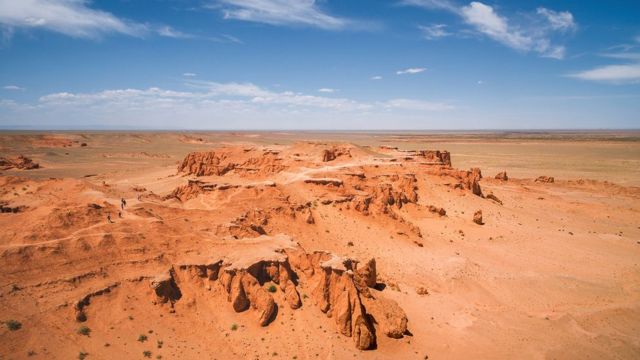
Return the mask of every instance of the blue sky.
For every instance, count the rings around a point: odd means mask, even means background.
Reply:
[[[95,128],[224,129],[555,129],[640,128],[640,1],[498,1],[410,0],[93,0],[0,0],[0,128],[85,129]]]

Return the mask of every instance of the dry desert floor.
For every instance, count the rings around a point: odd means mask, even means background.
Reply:
[[[612,359],[640,359],[640,134],[636,132],[551,132],[413,133],[355,132],[3,132],[0,141],[0,359]]]

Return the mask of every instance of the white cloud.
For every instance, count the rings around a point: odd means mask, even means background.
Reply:
[[[420,111],[443,111],[450,110],[454,109],[454,106],[444,103],[410,99],[393,99],[384,103],[385,107],[405,110]]]
[[[372,80],[382,80],[383,78],[382,76],[378,75],[374,76],[373,76],[369,79]]]
[[[331,30],[337,30],[345,28],[349,21],[345,19],[333,16],[328,14],[317,5],[315,0],[219,0],[210,8],[222,8],[225,19],[231,19],[263,23],[274,25],[301,25],[321,28]]]
[[[404,5],[415,6],[432,9],[441,9],[450,11],[454,12],[457,11],[457,7],[449,0],[402,0],[400,3]]]
[[[461,13],[465,21],[476,28],[480,32],[495,40],[515,49],[524,50],[528,49],[532,47],[532,39],[523,35],[518,31],[509,27],[507,19],[497,14],[492,7],[479,2],[471,2],[469,5],[462,8]]]
[[[11,91],[21,91],[26,90],[22,87],[20,87],[16,85],[7,85],[3,87],[3,89]]]
[[[194,35],[185,33],[177,30],[169,26],[161,26],[156,29],[156,31],[160,36],[172,38],[177,39],[191,39],[195,37]]]
[[[571,13],[567,11],[556,11],[541,7],[537,9],[537,14],[544,16],[554,30],[561,30],[565,31],[570,30],[576,30],[577,26]]]
[[[434,24],[426,26],[420,25],[418,27],[422,32],[425,38],[430,40],[444,37],[452,35],[450,32],[446,31],[447,25],[443,24]]]
[[[339,90],[331,88],[321,88],[317,90],[319,91],[317,92],[328,93],[333,93]]]
[[[588,70],[567,74],[568,77],[584,80],[598,82],[603,82],[617,84],[640,83],[640,53],[636,52],[621,52],[617,53],[608,53],[600,54],[600,56],[613,59],[623,60],[627,60],[627,64],[611,64],[599,66]]]
[[[0,0],[0,14],[1,36],[4,43],[14,35],[14,29],[42,29],[59,33],[78,38],[98,38],[106,34],[115,33],[138,37],[144,37],[151,34],[177,39],[187,39],[204,38],[182,32],[166,25],[151,25],[138,23],[128,20],[119,18],[108,12],[90,8],[91,1],[87,0]],[[240,42],[228,34],[220,37],[206,38],[212,40],[220,42]]]
[[[403,70],[399,70],[395,73],[398,75],[413,74],[417,74],[426,71],[426,68],[408,68]]]
[[[158,88],[136,89],[116,89],[85,93],[61,92],[41,96],[35,103],[23,104],[0,98],[0,124],[40,124],[47,121],[54,124],[62,123],[72,127],[95,126],[121,126],[134,123],[140,126],[150,126],[158,128],[232,128],[236,127],[259,128],[277,127],[294,128],[347,128],[355,126],[365,128],[408,126],[422,124],[434,114],[453,109],[450,104],[413,99],[394,99],[387,101],[368,102],[350,99],[311,95],[292,91],[273,91],[251,83],[223,83],[192,80],[185,83],[192,89],[188,91],[178,91]]]
[[[540,55],[543,57],[551,58],[559,60],[565,59],[566,49],[564,46],[555,46],[553,47],[545,47],[545,51]]]
[[[196,73],[186,72],[182,74],[185,77],[196,77],[197,75]]]
[[[592,81],[618,83],[640,83],[640,63],[634,63],[632,64],[628,64],[608,65],[597,67],[593,69],[580,72],[568,75],[568,76],[579,79]]]
[[[474,1],[465,6],[459,7],[449,1],[443,0],[404,0],[400,4],[424,7],[422,8],[446,10],[461,17],[466,24],[472,27],[475,31],[488,37],[504,45],[522,52],[534,52],[543,57],[558,59],[564,58],[566,50],[564,46],[551,44],[552,32],[565,32],[576,29],[577,25],[571,13],[567,11],[556,11],[541,7],[529,18],[534,18],[531,23],[519,23],[500,14],[491,6],[478,1]],[[436,27],[426,28],[420,27],[427,38],[436,38],[445,34],[438,31],[445,29]]]
[[[0,0],[0,23],[11,28],[39,28],[57,32],[74,37],[91,38],[107,33],[118,33],[135,36],[141,36],[147,31],[145,26],[120,19],[108,12],[92,9],[87,6],[88,2],[84,0]]]

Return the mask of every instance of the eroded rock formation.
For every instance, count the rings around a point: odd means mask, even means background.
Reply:
[[[508,179],[508,177],[506,171],[503,171],[496,174],[495,179],[505,181],[509,180]]]
[[[376,346],[376,333],[380,332],[392,338],[401,338],[407,331],[407,318],[403,310],[393,301],[384,299],[380,294],[371,290],[376,284],[377,276],[376,263],[373,258],[361,265],[355,260],[320,251],[308,253],[285,236],[279,235],[274,238],[274,242],[289,242],[284,246],[270,249],[254,259],[240,259],[229,262],[221,259],[202,263],[174,265],[170,270],[150,280],[150,286],[154,295],[153,303],[173,305],[184,296],[180,289],[184,282],[213,285],[218,287],[235,312],[253,310],[257,315],[257,322],[262,326],[267,326],[276,318],[278,305],[272,292],[278,291],[266,285],[271,284],[277,285],[287,306],[293,310],[303,306],[299,293],[299,278],[303,276],[305,285],[311,296],[312,301],[320,311],[333,319],[339,332],[344,335],[352,338],[357,349],[370,349]]]
[[[534,180],[536,181],[534,182],[547,183],[554,183],[555,180],[554,177],[546,176],[540,176]]]
[[[335,146],[328,149],[324,149],[322,155],[322,160],[323,162],[327,162],[332,161],[340,157],[351,157],[351,153],[348,147],[341,147]]]
[[[28,170],[41,168],[39,164],[34,162],[31,158],[26,157],[22,155],[17,156],[19,157],[14,158],[10,158],[0,157],[0,170],[8,170],[13,168],[17,169]]]
[[[222,176],[232,171],[244,174],[261,174],[278,173],[286,168],[281,159],[278,152],[266,149],[244,148],[221,148],[213,151],[201,152],[193,152],[187,155],[178,168],[178,172],[198,176]]]

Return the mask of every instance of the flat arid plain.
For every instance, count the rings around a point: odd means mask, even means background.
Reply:
[[[0,134],[0,262],[1,359],[410,359],[640,359],[640,132],[347,132],[5,132]]]

